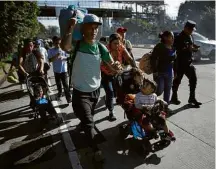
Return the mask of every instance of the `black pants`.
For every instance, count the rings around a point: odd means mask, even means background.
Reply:
[[[106,99],[105,104],[106,102],[106,107],[107,107],[109,111],[113,111],[114,107],[114,100],[113,100],[115,96],[114,83],[114,78],[113,76],[109,76],[104,74],[102,74],[102,79],[101,83],[105,91],[106,95]]]
[[[94,122],[93,117],[95,109],[98,99],[99,95],[98,97],[93,97],[87,94],[88,95],[83,94],[83,93],[78,91],[74,89],[73,91],[72,104],[73,109],[75,114],[80,121],[81,121],[81,125],[84,130],[86,137],[90,147],[91,147],[95,150],[97,150],[97,145],[95,141]]]
[[[195,65],[189,64],[191,65],[184,65],[178,66],[178,68],[176,70],[176,76],[173,81],[173,88],[172,86],[173,92],[177,92],[182,79],[185,74],[189,80],[190,92],[195,92],[195,90],[197,83],[197,79],[196,70],[194,66]]]
[[[71,98],[70,91],[68,83],[67,74],[67,72],[62,72],[64,73],[54,73],[55,77],[56,84],[57,86],[58,94],[61,95],[62,93],[62,87],[61,82],[63,85],[64,90],[66,98],[66,99],[70,99]]]

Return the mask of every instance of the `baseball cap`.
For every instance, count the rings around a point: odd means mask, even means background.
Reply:
[[[36,40],[35,43],[36,45],[40,45],[41,43],[41,41],[40,40]]]
[[[84,25],[86,23],[95,23],[99,25],[103,25],[102,24],[99,19],[99,17],[93,14],[86,14],[83,20]]]
[[[127,28],[121,27],[120,26],[117,30],[117,33],[123,33],[127,32]]]
[[[185,27],[192,28],[190,29],[196,30],[196,27],[195,29],[196,25],[196,22],[192,21],[193,20],[188,20],[185,25]]]

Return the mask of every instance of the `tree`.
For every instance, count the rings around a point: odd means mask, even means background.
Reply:
[[[47,36],[48,38],[52,38],[54,36],[60,36],[60,31],[58,30],[60,30],[58,26],[48,26],[47,30],[46,28],[47,32]]]
[[[34,37],[37,33],[39,29],[39,25],[37,20],[38,12],[39,14],[39,9],[36,2],[20,1],[1,1],[0,4],[0,18],[1,22],[0,27],[0,42],[1,46],[0,51],[1,55],[5,56],[8,53],[13,52],[22,39],[30,37]]]
[[[215,38],[215,36],[211,33],[214,32],[215,32],[215,1],[186,1],[186,2],[181,4],[179,10],[178,14],[177,21],[182,28],[183,26],[187,20],[192,20],[196,22],[197,24],[198,31],[208,37]],[[208,30],[211,29],[210,31]]]

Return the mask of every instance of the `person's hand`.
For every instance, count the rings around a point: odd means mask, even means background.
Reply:
[[[25,71],[25,76],[28,77],[30,75],[26,72]]]
[[[76,24],[77,20],[76,18],[71,18],[70,20],[69,18],[68,25],[68,33],[71,33],[72,30],[70,29],[73,29]]]
[[[39,70],[40,74],[42,74],[43,76],[44,72],[41,68],[41,70]]]
[[[158,77],[158,72],[156,72],[154,73],[153,74],[154,77]]]

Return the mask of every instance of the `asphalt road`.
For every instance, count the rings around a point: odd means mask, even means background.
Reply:
[[[177,106],[172,105],[169,107],[173,110],[173,114],[167,119],[169,127],[174,133],[177,139],[174,143],[163,149],[150,154],[145,158],[137,154],[131,145],[131,141],[123,141],[119,139],[118,130],[118,125],[126,121],[122,108],[115,105],[115,111],[118,121],[112,122],[107,121],[108,110],[106,110],[104,103],[104,90],[101,88],[101,96],[96,110],[95,121],[97,129],[100,131],[98,135],[98,141],[100,147],[103,151],[106,161],[103,167],[105,169],[152,169],[156,168],[167,169],[214,169],[215,167],[215,72],[215,64],[208,60],[203,60],[196,64],[197,72],[198,76],[197,97],[203,104],[200,108],[192,108],[187,105],[189,93],[188,80],[184,77],[179,90],[179,97],[183,103]],[[65,125],[57,126],[53,124],[49,124],[47,131],[40,131],[38,121],[33,119],[29,119],[29,114],[31,110],[28,107],[29,99],[26,93],[20,91],[20,86],[4,83],[0,90],[0,168],[15,169],[19,168],[26,169],[35,169],[39,168],[44,169],[65,169],[78,168],[93,169],[97,168],[92,164],[91,155],[87,147],[87,142],[83,134],[74,132],[74,130],[79,121],[73,113],[72,106],[67,104],[64,96],[61,102],[52,101],[57,110],[59,115],[63,117],[65,121]],[[139,58],[150,49],[134,49],[135,58]],[[50,81],[52,85],[51,89],[53,94],[57,92],[53,75],[50,70]],[[81,166],[77,163],[81,162]]]

